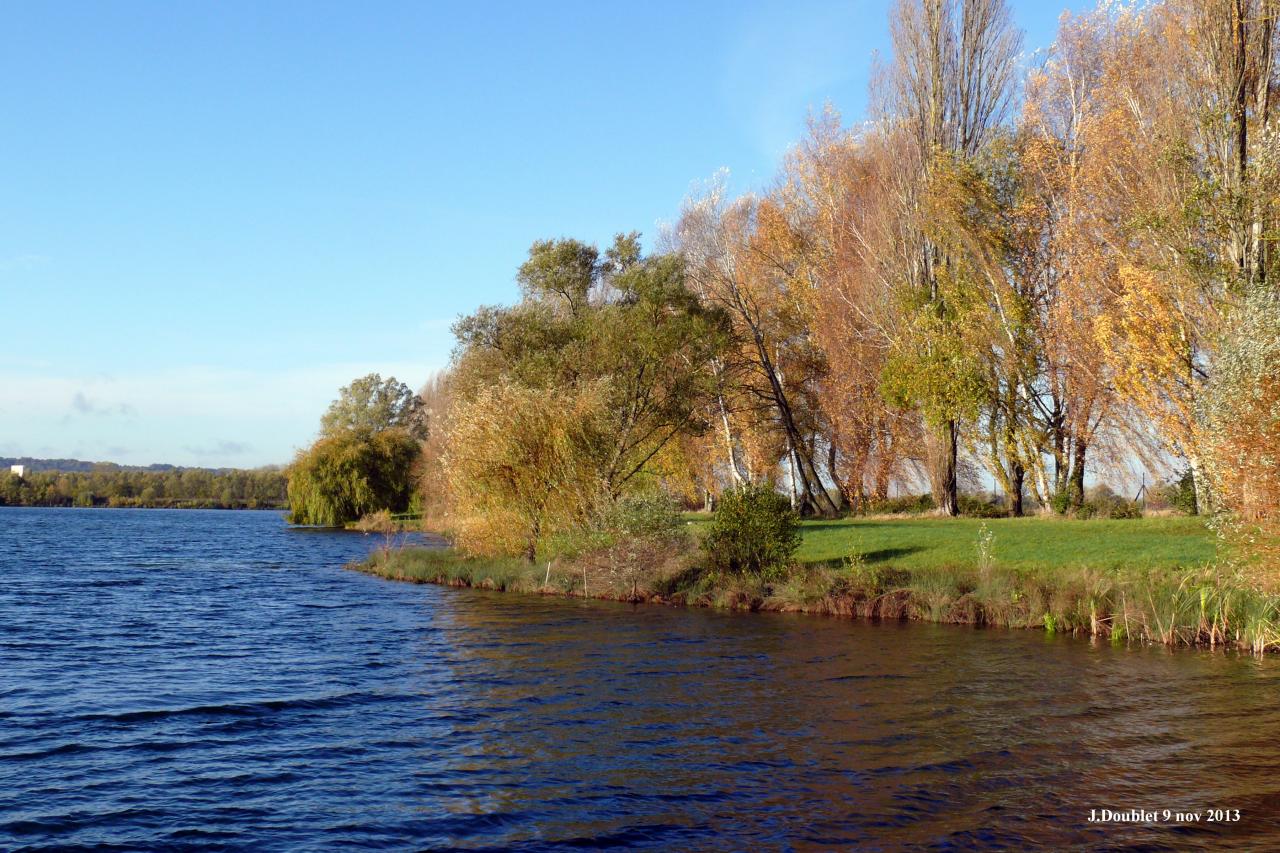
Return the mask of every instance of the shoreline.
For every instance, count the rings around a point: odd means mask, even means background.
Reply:
[[[909,571],[884,567],[844,570],[821,565],[798,565],[785,577],[770,584],[756,579],[718,575],[690,565],[677,572],[648,580],[639,595],[602,577],[588,578],[584,590],[582,565],[568,562],[531,564],[521,560],[467,558],[448,546],[380,550],[348,568],[388,580],[536,595],[752,612],[775,612],[871,621],[915,621],[986,627],[1030,629],[1107,641],[1117,646],[1135,643],[1173,647],[1232,650],[1261,654],[1280,650],[1280,598],[1254,591],[1217,569],[1118,572],[1086,569],[1029,571],[994,568],[976,572],[959,568],[934,571]]]
[[[89,506],[82,506],[62,504],[8,504],[0,503],[0,507],[8,509],[72,509],[85,510],[89,509],[98,510],[160,510],[183,511],[268,511],[285,512],[289,511],[289,506],[169,506],[147,505],[121,505],[97,504]]]

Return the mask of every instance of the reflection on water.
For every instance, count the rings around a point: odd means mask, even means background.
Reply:
[[[542,849],[625,846],[661,849],[991,847],[1265,848],[1280,830],[1280,663],[1205,652],[1118,649],[1039,634],[627,606],[392,584],[339,569],[374,541],[350,534],[293,534],[271,513],[0,510],[0,847],[99,844],[161,848],[453,847]],[[1242,820],[1231,824],[1089,824],[1090,809],[1192,811],[1239,809]]]

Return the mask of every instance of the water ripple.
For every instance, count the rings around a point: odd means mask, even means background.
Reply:
[[[361,535],[289,531],[275,513],[0,510],[0,850],[193,850],[440,849],[540,851],[615,848],[670,850],[942,849],[1265,849],[1280,831],[1280,666],[1233,655],[1118,649],[1038,634],[622,606],[386,583],[339,568],[376,542]],[[1100,826],[1087,820],[1091,808],[1241,809],[1238,824]]]

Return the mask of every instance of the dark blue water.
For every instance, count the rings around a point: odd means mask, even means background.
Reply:
[[[0,849],[588,849],[636,847],[663,850],[981,848],[1279,849],[1280,836],[1280,666],[1277,661],[1207,653],[1117,649],[1037,634],[625,606],[394,584],[340,568],[375,544],[361,535],[290,531],[274,513],[0,509]],[[1199,811],[1199,823],[1089,824],[1089,809]],[[1207,823],[1210,809],[1238,809],[1240,821]]]

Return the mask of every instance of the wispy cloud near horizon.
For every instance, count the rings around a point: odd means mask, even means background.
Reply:
[[[434,364],[342,362],[298,368],[232,369],[204,366],[180,367],[117,375],[62,375],[50,370],[0,368],[0,454],[8,456],[73,457],[142,465],[158,463],[237,467],[287,463],[297,449],[314,440],[320,416],[341,387],[357,377],[372,372],[395,376],[416,388],[435,368]]]

